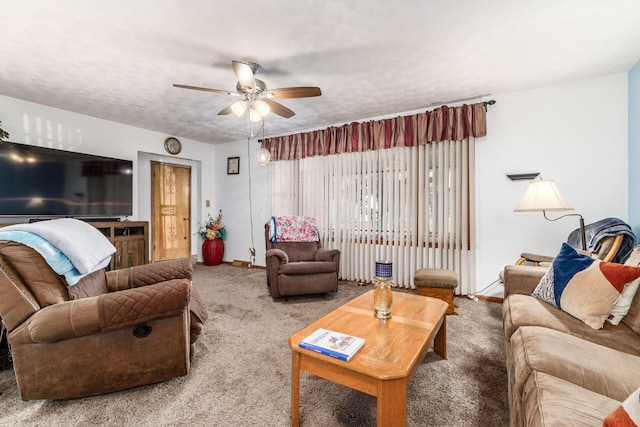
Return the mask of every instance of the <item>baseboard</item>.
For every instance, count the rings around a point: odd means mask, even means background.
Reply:
[[[486,301],[488,302],[501,303],[503,302],[503,298],[490,296],[478,295],[474,295],[480,300]]]
[[[244,267],[248,268],[251,265],[249,261],[237,260],[235,260],[231,262],[232,267],[233,266],[240,267]]]
[[[249,261],[239,260],[235,260],[230,263],[227,263],[233,266],[247,268],[266,269],[266,267],[264,266],[252,265]]]

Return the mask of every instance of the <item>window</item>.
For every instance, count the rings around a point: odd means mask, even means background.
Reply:
[[[449,141],[412,147],[398,147],[389,149],[311,157],[299,160],[272,162],[272,211],[278,214],[294,214],[314,216],[319,224],[323,246],[341,249],[341,276],[347,279],[368,280],[372,278],[370,268],[377,259],[394,260],[394,281],[411,287],[412,276],[416,269],[430,266],[440,268],[459,262],[459,257],[450,251],[469,251],[472,246],[470,215],[472,211],[470,145],[467,141]]]

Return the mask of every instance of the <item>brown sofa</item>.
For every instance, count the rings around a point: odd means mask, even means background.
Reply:
[[[547,269],[528,266],[507,266],[504,271],[505,298],[503,304],[503,320],[508,382],[511,426],[601,426],[605,417],[611,413],[635,390],[640,386],[640,292],[636,293],[629,312],[619,325],[615,326],[606,322],[602,329],[596,330],[552,305],[530,296]],[[637,246],[625,265],[640,266],[640,250]]]
[[[116,391],[187,375],[195,350],[195,343],[207,317],[206,310],[191,283],[192,265],[189,259],[146,265],[108,272],[102,269],[82,278],[76,286],[67,286],[63,277],[56,274],[36,251],[19,243],[0,241],[0,316],[6,327],[18,386],[22,400],[75,398]]]
[[[272,298],[311,294],[320,294],[330,292],[337,292],[340,257],[340,250],[322,248],[320,242],[284,242],[274,243],[269,236],[269,224],[265,224],[267,282]]]

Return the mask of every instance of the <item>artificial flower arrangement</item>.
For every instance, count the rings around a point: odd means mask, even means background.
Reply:
[[[216,218],[212,218],[210,213],[208,221],[204,225],[199,228],[198,233],[203,239],[209,240],[218,239],[225,240],[227,235],[225,227],[222,223],[222,210],[220,210]]]
[[[0,141],[6,138],[9,138],[9,133],[5,131],[0,127]],[[0,124],[1,126],[1,122],[0,120]]]

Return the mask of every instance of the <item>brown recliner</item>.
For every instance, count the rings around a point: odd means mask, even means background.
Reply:
[[[0,240],[0,316],[7,329],[18,388],[23,400],[76,398],[106,393],[162,381],[187,374],[195,352],[195,343],[208,316],[198,294],[191,285],[192,265],[190,260],[176,260],[111,271],[99,270],[83,278],[74,286],[67,286],[64,277],[56,274],[36,251],[22,244]]]
[[[337,291],[340,257],[340,250],[322,248],[320,242],[280,242],[276,243],[270,240],[269,233],[269,222],[265,226],[266,258],[267,282],[272,298],[311,294],[319,294]]]

